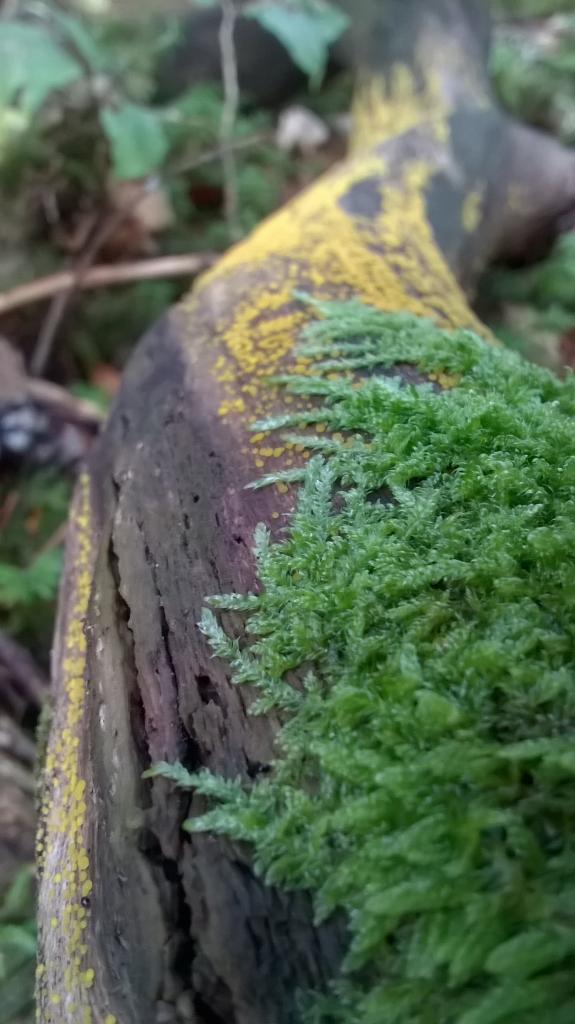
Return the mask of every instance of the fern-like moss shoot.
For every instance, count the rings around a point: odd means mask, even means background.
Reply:
[[[575,389],[574,377],[562,381],[467,332],[448,333],[408,315],[387,315],[350,303],[320,307],[323,318],[308,331],[306,350],[317,358],[317,375],[285,380],[290,391],[313,397],[322,409],[265,424],[291,433],[322,418],[329,432],[297,439],[315,452],[304,472],[296,510],[281,543],[271,543],[263,527],[255,538],[262,593],[213,599],[211,607],[245,609],[246,635],[241,642],[224,634],[213,611],[207,611],[202,624],[216,655],[231,663],[235,682],[255,684],[260,693],[258,710],[280,709],[284,722],[273,772],[248,786],[202,773],[191,777],[179,766],[156,766],[152,772],[167,774],[213,798],[212,810],[185,828],[224,833],[252,843],[257,867],[271,884],[313,892],[318,921],[344,910],[349,922],[351,943],[332,997],[318,996],[304,1012],[313,1021],[376,1024],[570,1024],[575,1018]],[[404,384],[393,368],[397,364],[418,366],[422,384]],[[425,376],[452,385],[441,390]]]

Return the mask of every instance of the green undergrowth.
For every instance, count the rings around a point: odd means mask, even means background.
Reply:
[[[0,533],[0,622],[8,635],[24,643],[41,662],[46,662],[53,629],[56,596],[62,560],[60,532],[65,521],[70,499],[71,481],[51,471],[5,473],[0,480],[0,510],[2,519]]]
[[[342,440],[308,437],[302,442],[315,453],[304,472],[297,506],[281,542],[271,542],[261,526],[255,539],[262,593],[212,598],[214,608],[245,611],[245,636],[229,637],[210,609],[201,622],[216,655],[230,663],[235,682],[253,684],[261,695],[255,710],[280,709],[284,720],[272,773],[251,785],[162,764],[153,769],[211,798],[212,810],[184,825],[190,831],[224,833],[253,844],[256,866],[270,884],[313,891],[318,922],[343,909],[350,920],[350,944],[333,1005],[316,1004],[310,1019],[351,1024],[536,1024],[569,1024],[575,1017],[575,756],[573,752],[575,633],[572,611],[575,597],[575,381],[570,375],[564,382],[467,332],[448,333],[407,315],[386,316],[356,304],[323,307],[324,318],[309,330],[306,350],[320,360],[319,376],[285,379],[287,389],[323,402],[321,418]],[[403,363],[457,376],[457,385],[441,392],[429,383],[412,385],[370,372]],[[266,424],[291,432],[318,417],[318,411]],[[344,373],[362,371],[360,388]]]
[[[572,3],[571,10],[561,17],[538,23],[532,23],[529,29],[516,22],[501,25],[495,35],[490,57],[490,71],[495,90],[502,104],[515,116],[551,131],[569,145],[575,140],[575,90],[573,76],[575,65],[575,22]]]
[[[573,366],[573,339],[575,328],[575,235],[567,233],[558,238],[547,258],[534,265],[522,268],[493,267],[488,270],[480,285],[479,305],[485,319],[505,344],[518,351],[532,361],[545,365],[562,374],[565,365]]]
[[[562,12],[570,13],[573,9],[573,0],[492,0],[492,9],[494,13],[503,16],[521,18],[532,18],[550,16]]]
[[[541,311],[561,310],[571,317],[571,322],[575,324],[575,234],[570,232],[560,236],[545,260],[526,268],[512,270],[508,268],[498,267],[490,271],[483,287],[490,300],[526,303]]]
[[[7,891],[0,893],[0,987],[2,994],[0,1005],[0,1024],[29,1024],[34,1018],[33,994],[36,957],[35,892],[32,868],[27,866],[22,868]]]

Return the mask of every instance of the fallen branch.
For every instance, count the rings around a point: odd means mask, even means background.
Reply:
[[[78,282],[75,271],[64,271],[53,274],[14,288],[0,295],[0,315],[51,297],[74,287],[86,290],[119,285],[144,280],[194,275],[211,266],[217,256],[212,253],[202,253],[162,257],[114,265],[102,265],[89,268]]]

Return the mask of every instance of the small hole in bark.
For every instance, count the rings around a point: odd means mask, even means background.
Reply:
[[[175,884],[180,884],[180,877],[177,864],[175,861],[167,858],[162,858],[161,862],[161,866],[165,876],[168,881]]]
[[[221,703],[217,688],[214,684],[209,676],[205,674],[197,674],[196,679],[199,695],[202,703],[207,704],[212,702],[219,706]]]
[[[199,502],[200,498],[201,497],[197,494],[194,494],[193,497],[193,502],[194,504]]]
[[[257,761],[253,761],[247,758],[247,771],[248,775],[252,780],[260,776],[269,773],[271,766],[268,764]]]
[[[185,740],[185,749],[181,757],[181,763],[190,771],[196,771],[202,764],[202,751],[193,729],[188,728]]]
[[[199,995],[194,1000],[194,1008],[197,1014],[198,1024],[229,1024],[229,1021],[225,1020],[209,1006],[205,1002]]]

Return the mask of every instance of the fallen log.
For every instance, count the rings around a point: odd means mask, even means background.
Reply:
[[[252,545],[256,525],[264,521],[277,538],[293,506],[297,489],[284,482],[258,490],[245,489],[259,475],[305,465],[306,451],[265,431],[251,431],[254,421],[294,409],[293,397],[268,380],[272,374],[311,371],[295,347],[301,330],[316,314],[301,292],[317,300],[359,299],[381,311],[408,311],[446,328],[468,327],[488,336],[468,305],[477,276],[488,259],[519,254],[553,228],[575,199],[575,158],[553,141],[507,120],[491,99],[485,67],[488,43],[484,5],[461,0],[400,1],[371,4],[359,27],[361,64],[354,108],[355,129],[349,157],[230,252],[198,282],[187,298],[144,338],[130,363],[113,414],[81,477],[72,512],[53,659],[54,715],[46,762],[38,848],[40,875],[39,1017],[43,1023],[146,1024],[181,1021],[208,1024],[284,1024],[298,1020],[298,991],[324,990],[337,974],[348,943],[348,922],[339,914],[317,926],[309,895],[268,886],[254,870],[250,847],[217,834],[183,834],[182,821],[206,810],[205,798],[181,794],[162,778],[142,779],[143,771],[160,760],[252,782],[268,772],[281,715],[249,716],[250,694],[230,682],[230,670],[197,627],[209,594],[258,592]],[[223,620],[230,635],[241,635],[242,617],[229,611]],[[426,378],[406,364],[399,371],[407,382]]]

